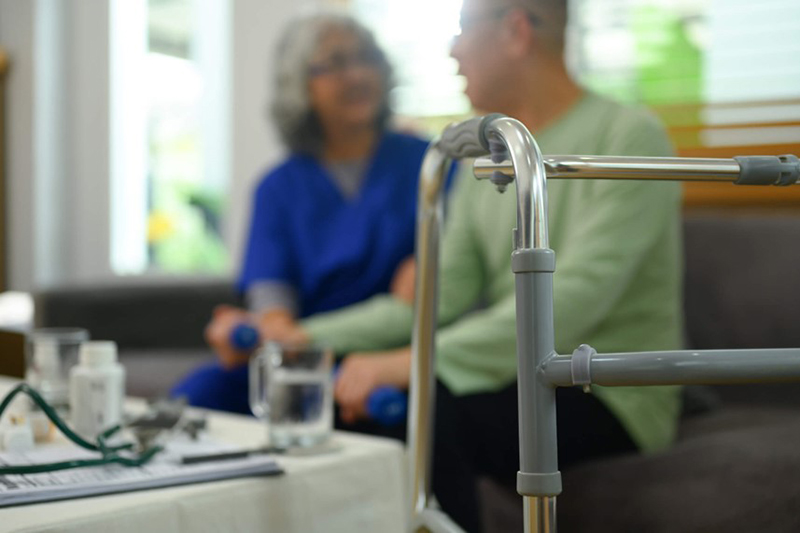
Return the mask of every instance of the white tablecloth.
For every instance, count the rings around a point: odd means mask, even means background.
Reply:
[[[279,462],[286,473],[279,477],[249,478],[56,502],[0,509],[0,531],[29,532],[123,533],[156,532],[273,532],[277,533],[402,532],[405,518],[404,469],[404,453],[401,444],[390,440],[337,432],[332,439],[338,449],[330,453],[307,457],[279,457]],[[265,439],[265,427],[253,418],[214,412],[209,418],[209,432],[216,438],[249,447],[261,446]],[[0,394],[8,389],[8,382],[0,382]]]

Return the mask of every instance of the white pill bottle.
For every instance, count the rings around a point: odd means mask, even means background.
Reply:
[[[122,419],[122,412],[125,393],[125,368],[117,362],[117,345],[112,341],[89,341],[82,343],[79,354],[79,363],[70,370],[70,413],[73,430],[85,438],[93,440],[98,434],[120,423]]]

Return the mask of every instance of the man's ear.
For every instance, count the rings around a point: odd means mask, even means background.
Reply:
[[[517,57],[522,57],[527,55],[535,41],[536,37],[536,33],[528,15],[522,7],[511,9],[505,18],[503,26],[504,37],[508,43],[510,52]]]

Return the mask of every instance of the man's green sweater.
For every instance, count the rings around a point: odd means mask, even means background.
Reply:
[[[555,180],[548,182],[550,245],[557,255],[554,279],[555,343],[558,353],[570,353],[583,342],[602,352],[680,349],[682,334],[681,293],[680,187],[675,183],[607,180]],[[500,390],[516,380],[515,302],[514,277],[510,267],[512,231],[516,224],[516,195],[513,186],[503,195],[471,177],[471,165],[465,164],[450,203],[442,249],[440,279],[440,321],[436,346],[436,375],[456,395]],[[673,152],[665,132],[650,114],[620,105],[588,93],[557,121],[534,135],[544,155],[666,156]],[[409,344],[413,314],[412,307],[386,294],[345,309],[315,316],[301,323],[312,339],[342,353],[385,349]],[[594,392],[618,418],[642,451],[655,451],[672,443],[680,408],[678,387],[592,388]]]

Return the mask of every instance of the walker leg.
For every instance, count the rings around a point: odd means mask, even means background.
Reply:
[[[524,513],[524,524],[526,533],[556,533],[556,497],[527,497],[523,497]]]

